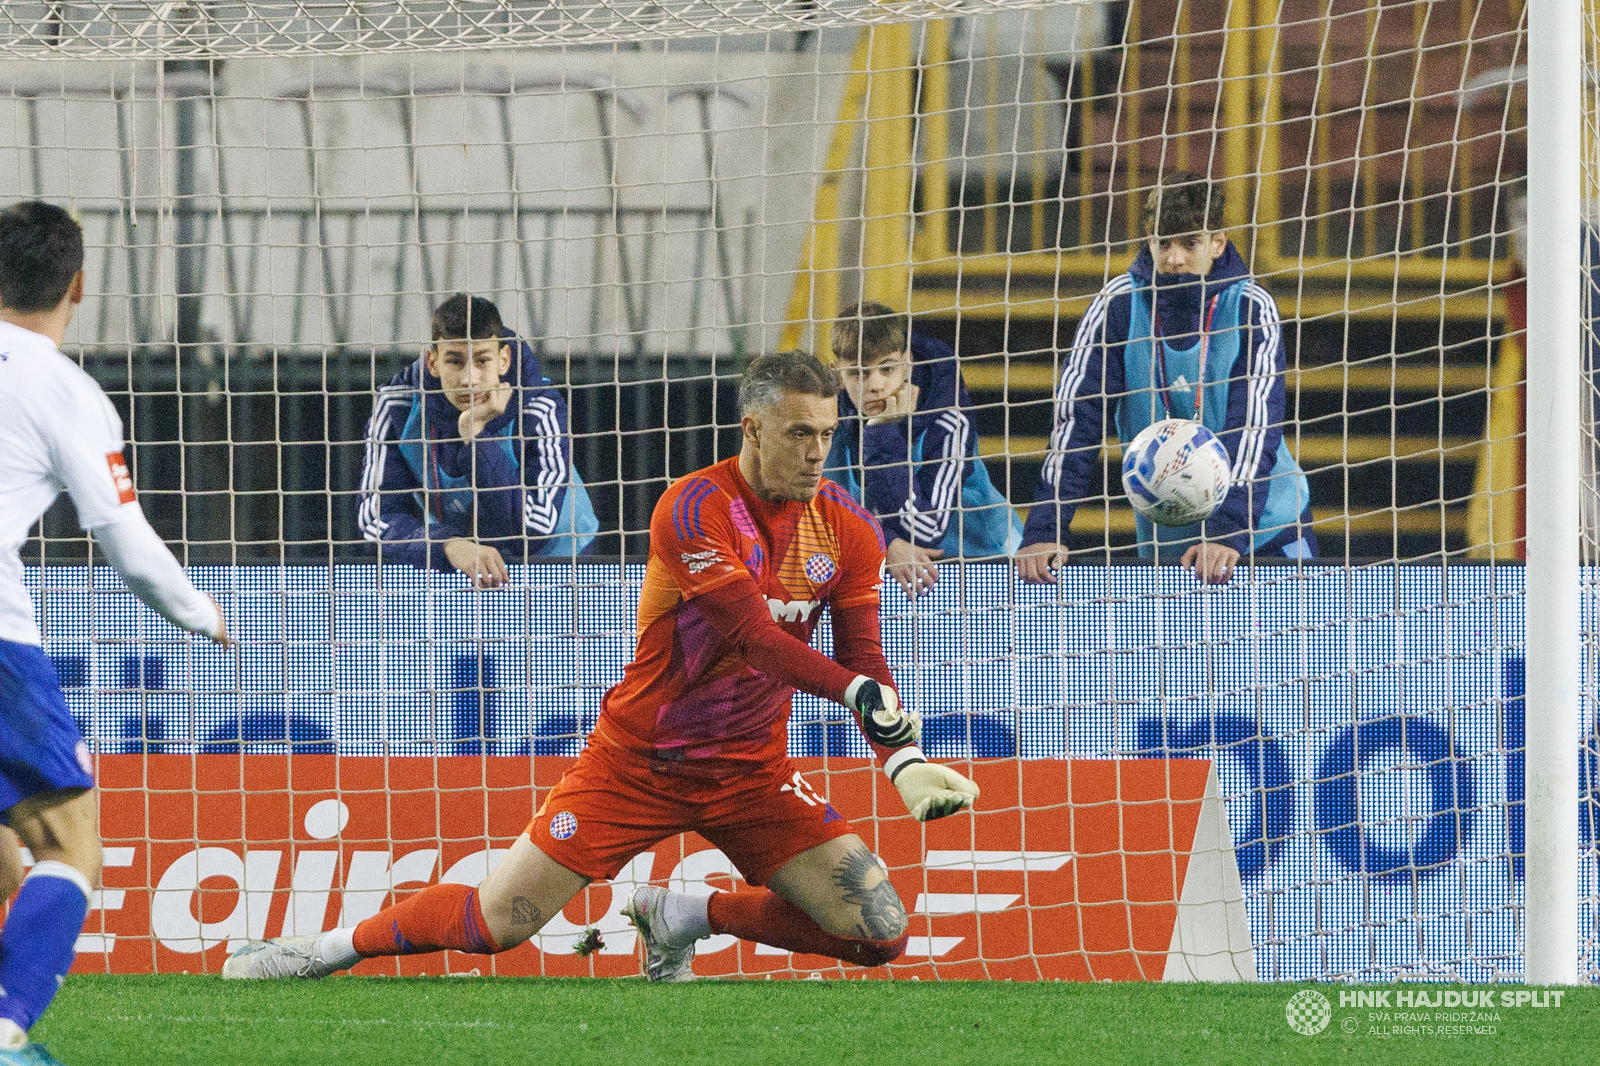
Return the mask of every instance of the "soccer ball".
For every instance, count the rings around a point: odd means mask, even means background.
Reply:
[[[1124,454],[1122,469],[1123,487],[1135,512],[1159,525],[1184,526],[1205,520],[1222,503],[1231,486],[1230,457],[1221,442],[1209,429],[1195,420],[1167,419],[1148,426],[1134,438]]]

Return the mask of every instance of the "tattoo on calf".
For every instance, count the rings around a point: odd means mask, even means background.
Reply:
[[[514,896],[511,901],[511,915],[512,923],[518,925],[539,923],[542,919],[541,911],[525,896]]]
[[[834,869],[832,879],[841,892],[842,900],[859,908],[862,916],[857,926],[857,934],[867,939],[878,940],[891,940],[899,937],[906,929],[907,917],[899,897],[870,852],[864,847],[858,847],[845,855]]]

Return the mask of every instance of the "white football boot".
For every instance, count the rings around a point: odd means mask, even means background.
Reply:
[[[324,958],[318,949],[319,934],[251,941],[231,954],[223,964],[222,977],[230,979],[321,978],[343,968]]]
[[[652,982],[687,982],[696,980],[692,965],[695,954],[695,941],[691,939],[686,943],[675,941],[669,934],[664,915],[664,907],[668,894],[666,889],[648,885],[638,888],[621,912],[635,926],[645,945],[645,976]]]

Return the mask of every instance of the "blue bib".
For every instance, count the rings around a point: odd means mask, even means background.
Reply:
[[[423,488],[414,495],[423,512],[451,527],[471,529],[474,510],[474,491],[470,478],[448,475],[436,454],[437,443],[426,432],[423,423],[425,400],[419,395],[413,402],[398,445],[401,454]],[[512,419],[489,437],[515,462],[517,458],[513,447],[512,434],[516,419]],[[457,427],[450,426],[452,434]]]
[[[1021,545],[1023,526],[1015,509],[993,484],[981,459],[971,455],[972,473],[963,481],[959,511],[951,516],[946,535],[937,547],[945,558],[980,558],[1014,554]],[[836,454],[830,455],[825,475],[845,488],[853,498],[865,505],[865,490],[858,475],[859,459],[852,445],[844,443],[846,435],[842,430],[836,437]],[[915,469],[921,464],[925,430],[916,436],[911,448],[910,461]]]
[[[1194,419],[1195,398],[1203,387],[1200,422],[1219,435],[1227,429],[1228,394],[1242,346],[1241,309],[1245,279],[1240,279],[1219,292],[1205,347],[1206,367],[1199,366],[1202,345],[1196,338],[1187,349],[1179,349],[1162,339],[1166,360],[1166,394],[1161,393],[1150,304],[1154,291],[1138,278],[1130,300],[1130,324],[1123,356],[1127,392],[1118,403],[1116,419],[1118,438],[1126,444],[1151,423],[1170,417]],[[1268,491],[1267,505],[1253,534],[1253,545],[1260,547],[1300,517],[1310,499],[1309,484],[1282,437],[1266,486],[1256,483],[1253,491]],[[1142,557],[1153,557],[1157,540],[1162,546],[1162,557],[1181,552],[1203,537],[1203,523],[1181,527],[1158,526],[1141,516],[1136,516],[1138,546]],[[1251,484],[1235,483],[1230,493],[1252,492]]]
[[[452,476],[444,470],[436,455],[436,443],[425,434],[423,420],[425,401],[420,394],[414,399],[398,445],[398,450],[424,489],[413,494],[424,514],[460,535],[466,535],[473,527],[475,491],[469,478]],[[572,482],[565,494],[554,534],[544,539],[536,556],[555,558],[570,556],[586,549],[598,531],[598,519],[576,467],[568,464]],[[514,433],[519,420],[512,418],[496,432],[487,435],[521,469]],[[456,426],[447,429],[454,434]]]

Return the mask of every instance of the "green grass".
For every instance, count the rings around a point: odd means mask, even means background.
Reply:
[[[636,979],[336,978],[318,982],[224,982],[214,977],[72,976],[33,1035],[69,1066],[163,1066],[173,1063],[231,1066],[459,1064],[463,1066],[606,1064],[610,1066],[876,1063],[904,1066],[992,1066],[1057,1063],[1348,1063],[1361,1062],[1541,1064],[1591,1061],[1600,1013],[1600,988],[1567,991],[1561,1009],[1504,1008],[1494,1036],[1377,1038],[1366,1033],[1366,1011],[1338,1007],[1339,986],[1316,986],[1334,1002],[1333,1024],[1315,1037],[1301,1036],[1285,1024],[1285,1004],[1303,985],[1205,986],[1190,985],[861,981],[740,981],[654,987]],[[1359,1018],[1358,1033],[1343,1032],[1345,1018]]]

